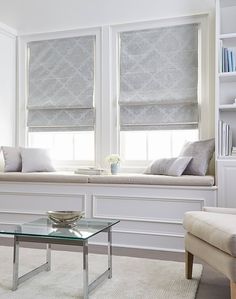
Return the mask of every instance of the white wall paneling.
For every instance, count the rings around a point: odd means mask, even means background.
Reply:
[[[0,219],[12,222],[32,220],[49,210],[79,210],[84,209],[87,217],[106,218],[116,218],[122,221],[114,227],[114,242],[115,246],[130,247],[170,250],[183,250],[183,243],[184,231],[182,227],[182,220],[184,212],[191,210],[201,210],[203,205],[213,206],[217,206],[217,202],[216,187],[180,187],[176,186],[118,185],[82,184],[30,183],[0,182]],[[105,236],[99,236],[90,241],[95,244],[105,243]],[[10,218],[11,212],[14,213]]]
[[[219,206],[223,207],[236,208],[236,196],[235,198],[236,190],[235,180],[236,176],[236,163],[235,159],[230,160],[230,159],[225,160],[221,159],[223,160],[218,160],[217,165],[218,163],[218,196]]]
[[[93,196],[93,216],[100,218],[115,218],[123,220],[128,220],[160,222],[169,222],[181,223],[183,216],[185,212],[191,209],[196,210],[201,210],[204,203],[204,199],[185,198],[167,197],[143,197],[137,196],[133,197],[127,196]],[[169,209],[171,204],[172,209]],[[124,211],[124,205],[126,208]]]

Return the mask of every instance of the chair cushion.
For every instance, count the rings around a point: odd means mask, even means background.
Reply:
[[[202,240],[227,253],[235,257],[236,257],[236,216],[231,214],[224,214],[207,212],[197,211],[185,213],[183,224],[185,229],[190,233],[195,236]]]

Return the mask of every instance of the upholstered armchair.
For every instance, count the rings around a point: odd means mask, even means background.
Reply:
[[[200,257],[204,261],[217,270],[229,278],[231,291],[231,299],[236,299],[236,209],[220,208],[214,208],[206,207],[201,211],[187,212],[184,217],[183,225],[186,230],[185,241],[185,245],[186,259],[185,264],[186,268],[186,278],[191,280],[192,276],[193,260],[194,256]]]

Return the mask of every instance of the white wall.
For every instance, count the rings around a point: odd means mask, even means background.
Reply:
[[[199,13],[214,10],[215,0],[126,0],[51,0],[6,0],[0,0],[0,21],[9,25],[17,29],[20,34],[27,34],[39,32],[45,32],[49,31],[71,29],[81,27],[94,26],[108,24],[112,24],[154,19]]]
[[[0,108],[0,145],[15,145],[15,133],[16,115],[15,111],[16,107],[16,69],[16,37],[12,34],[2,29],[0,24]]]

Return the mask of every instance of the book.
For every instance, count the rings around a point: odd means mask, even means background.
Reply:
[[[220,41],[219,46],[219,72],[235,72],[236,70],[236,61],[235,48],[229,48],[223,47],[223,45],[222,41]]]
[[[235,53],[234,49],[231,49],[231,53],[232,65],[232,71],[235,72],[236,70],[236,60]]]
[[[219,126],[218,133],[218,140],[219,138],[218,146],[218,150],[219,156],[227,156],[231,155],[233,151],[232,144],[232,130],[228,124],[223,121],[220,120],[218,126]]]
[[[218,136],[219,143],[218,141],[218,150],[219,156],[222,156],[222,129],[223,123],[220,119],[219,123]]]
[[[232,142],[233,136],[232,138],[233,133],[232,135],[232,130],[229,126],[229,155],[232,155]]]
[[[228,71],[231,72],[233,71],[232,60],[231,51],[232,53],[231,49],[227,49],[228,64]]]
[[[229,71],[228,68],[228,59],[227,48],[224,48],[224,72],[228,72]]]
[[[92,175],[101,175],[106,173],[105,170],[105,169],[93,167],[80,167],[82,168],[77,168],[74,173],[77,174]]]
[[[218,61],[219,67],[219,72],[223,72],[223,67],[222,69],[223,65],[223,43],[221,39],[219,42],[219,63]]]

